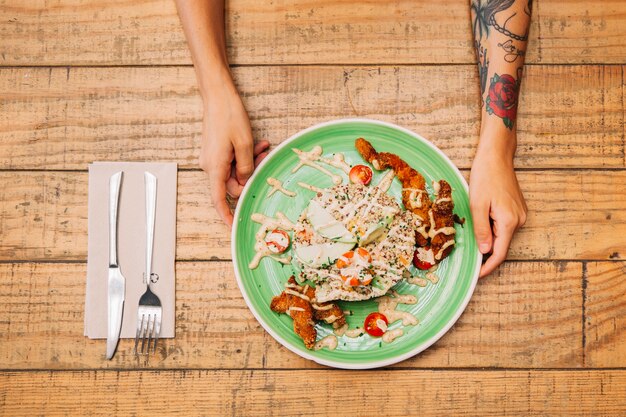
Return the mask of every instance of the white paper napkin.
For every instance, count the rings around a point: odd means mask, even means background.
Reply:
[[[85,308],[85,335],[92,339],[107,338],[107,298],[109,254],[108,250],[109,240],[109,178],[116,172],[123,171],[118,214],[118,260],[121,271],[126,280],[126,289],[121,334],[121,338],[134,338],[136,331],[137,309],[139,299],[146,289],[144,282],[146,247],[146,229],[144,171],[148,171],[157,177],[157,198],[152,272],[158,275],[158,279],[151,287],[154,293],[160,298],[163,310],[160,338],[173,338],[175,333],[175,265],[177,165],[172,163],[95,162],[89,166],[88,219],[88,257]]]

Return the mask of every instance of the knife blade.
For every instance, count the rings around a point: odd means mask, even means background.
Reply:
[[[108,318],[106,358],[109,360],[114,356],[119,340],[120,335],[125,297],[125,279],[121,272],[117,257],[117,225],[119,202],[119,198],[123,172],[121,171],[111,176],[110,180],[109,209],[109,259],[108,282]]]

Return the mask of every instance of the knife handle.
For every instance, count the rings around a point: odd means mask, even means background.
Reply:
[[[146,212],[146,282],[149,287],[151,279],[151,274],[154,238],[155,216],[157,192],[157,180],[156,176],[146,171],[144,172],[145,184]]]
[[[118,266],[117,255],[117,222],[119,202],[119,197],[123,172],[121,171],[110,176],[109,213],[109,266]]]

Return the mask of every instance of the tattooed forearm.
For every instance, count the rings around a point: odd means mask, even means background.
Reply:
[[[485,111],[488,116],[495,116],[501,118],[506,128],[513,129],[516,119],[519,90],[532,7],[531,0],[472,0],[470,5],[478,66],[481,91],[481,97],[485,106]]]

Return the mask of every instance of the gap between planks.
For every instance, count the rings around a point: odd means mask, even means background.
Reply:
[[[465,62],[453,63],[418,63],[402,62],[394,63],[362,62],[343,64],[335,62],[322,63],[271,63],[249,64],[229,64],[230,68],[278,67],[344,67],[348,68],[353,67],[383,67],[387,68],[400,67],[442,67],[473,66],[478,64]],[[0,70],[7,69],[44,69],[48,68],[55,69],[59,68],[74,69],[91,69],[126,68],[130,69],[153,68],[193,68],[193,64],[147,64],[143,65],[139,64],[119,64],[97,65],[90,64],[80,65],[75,64],[41,65],[32,64],[30,65],[0,65]],[[620,63],[605,63],[601,62],[583,63],[535,63],[525,63],[524,67],[538,66],[553,67],[607,66],[625,66],[626,62]]]
[[[360,370],[355,370],[326,367],[317,368],[295,367],[297,368],[255,367],[237,368],[233,367],[215,368],[205,368],[199,367],[185,368],[181,367],[177,368],[83,368],[69,368],[65,369],[49,368],[11,369],[12,368],[0,369],[0,374],[5,373],[17,373],[21,374],[30,373],[61,373],[74,372],[78,373],[85,372],[104,372],[131,373],[140,372],[144,373],[187,372],[245,372],[249,371],[268,372],[300,371],[331,372],[357,372]],[[391,367],[374,368],[365,371],[379,371],[392,372],[407,371],[450,372],[494,372],[511,371],[522,372],[526,371],[531,372],[561,372],[626,371],[626,367],[595,367],[591,368],[571,367],[566,368],[544,367],[450,367],[410,367],[395,366]]]

